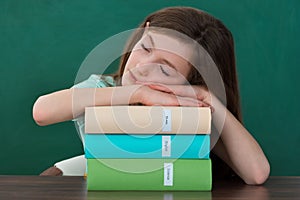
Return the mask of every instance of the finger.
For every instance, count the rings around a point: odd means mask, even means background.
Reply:
[[[193,98],[187,97],[176,96],[176,95],[168,93],[155,90],[152,91],[155,92],[145,98],[144,97],[142,103],[145,105],[151,106],[155,105],[170,106],[183,106],[202,107],[209,107],[209,105],[208,104],[204,102]]]
[[[165,85],[159,83],[153,82],[146,82],[136,81],[136,84],[139,84],[147,86],[152,89],[157,90],[162,92],[171,93],[173,92]]]
[[[193,98],[185,97],[175,96],[175,97],[177,101],[179,106],[186,106],[201,107],[210,107],[210,105],[203,101],[198,100]]]
[[[150,83],[146,85],[152,89],[174,94],[178,96],[193,97],[191,94],[191,91],[187,91],[186,89],[192,86],[186,85],[166,85],[158,83]]]
[[[171,93],[175,94],[171,89],[163,85],[153,84],[149,84],[148,87],[152,88],[150,89],[158,90],[164,92]]]
[[[202,104],[206,107],[211,107],[213,111],[214,109],[209,102],[207,102],[207,95],[209,95],[209,93],[205,89],[200,86],[184,85],[166,85],[158,83],[152,82],[145,82],[141,84],[143,84],[154,90],[171,94],[173,94],[176,96],[181,97],[185,97],[192,98],[203,102],[205,103],[201,103],[202,106]],[[206,101],[203,100],[205,100],[206,98]]]
[[[197,101],[203,101],[204,106],[208,107],[209,105],[210,107],[210,104],[206,102],[205,102],[202,100],[204,100],[205,97],[204,96],[200,98],[201,97],[197,97],[196,93],[195,96],[191,95],[191,93],[182,93],[177,91],[173,90],[173,88],[171,89],[172,86],[169,87],[169,85],[163,85],[153,84],[149,84],[148,87],[150,87],[152,89],[157,90],[159,91],[168,93],[173,94],[177,96],[187,97],[195,99],[199,100]],[[177,84],[175,88],[178,86]],[[183,88],[185,89],[188,87]],[[182,95],[179,95],[180,94]]]
[[[184,85],[168,85],[156,84],[152,84],[148,86],[154,89],[166,92],[175,94],[177,96],[188,97],[197,99],[202,101],[207,98],[208,92],[200,86]]]

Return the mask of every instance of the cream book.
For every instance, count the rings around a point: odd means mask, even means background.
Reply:
[[[211,130],[211,110],[207,107],[174,107],[152,106],[99,106],[95,107],[87,107],[85,110],[85,133],[90,134],[96,133],[97,134],[174,134],[210,134]]]

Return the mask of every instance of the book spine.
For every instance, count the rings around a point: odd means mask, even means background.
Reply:
[[[200,191],[210,191],[212,185],[211,160],[202,160],[178,159],[174,161],[170,159],[87,159],[88,166],[87,185],[88,190],[150,190],[154,191],[165,190],[171,190],[175,191],[177,190]]]
[[[98,134],[85,134],[85,154],[86,158],[179,158],[202,159],[209,159],[210,147],[210,135],[150,135],[149,136],[143,135],[130,135],[124,134],[120,135]]]
[[[95,133],[110,134],[130,133],[131,134],[146,134],[150,133],[163,134],[210,134],[211,130],[211,110],[206,107],[171,107],[149,106],[101,106],[97,107],[87,107],[85,110],[85,132],[91,134]]]

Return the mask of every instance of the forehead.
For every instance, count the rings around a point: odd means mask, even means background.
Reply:
[[[154,48],[158,50],[162,50],[176,55],[187,61],[190,61],[192,54],[193,49],[191,44],[189,44],[181,39],[177,38],[174,36],[170,36],[167,34],[160,33],[152,31],[148,31],[142,38],[142,40],[148,40],[148,42],[153,42],[154,44]]]

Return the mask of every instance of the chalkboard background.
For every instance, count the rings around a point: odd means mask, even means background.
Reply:
[[[1,126],[0,151],[0,174],[38,174],[42,171],[56,162],[82,153],[82,145],[72,121],[43,127],[36,126],[32,118],[32,106],[36,99],[41,95],[72,86],[79,68],[84,59],[91,50],[102,41],[113,35],[126,30],[134,28],[150,13],[164,7],[178,5],[191,6],[205,10],[223,21],[234,35],[243,111],[245,125],[261,145],[270,161],[272,175],[300,175],[299,147],[300,141],[300,109],[299,102],[300,92],[298,83],[300,71],[299,41],[300,29],[300,1],[294,0],[285,1],[277,0],[268,1],[252,0],[216,0],[180,1],[176,0],[168,1],[104,1],[92,0],[86,1],[74,0],[70,1],[52,0],[0,0],[0,102],[1,109],[0,122]]]

